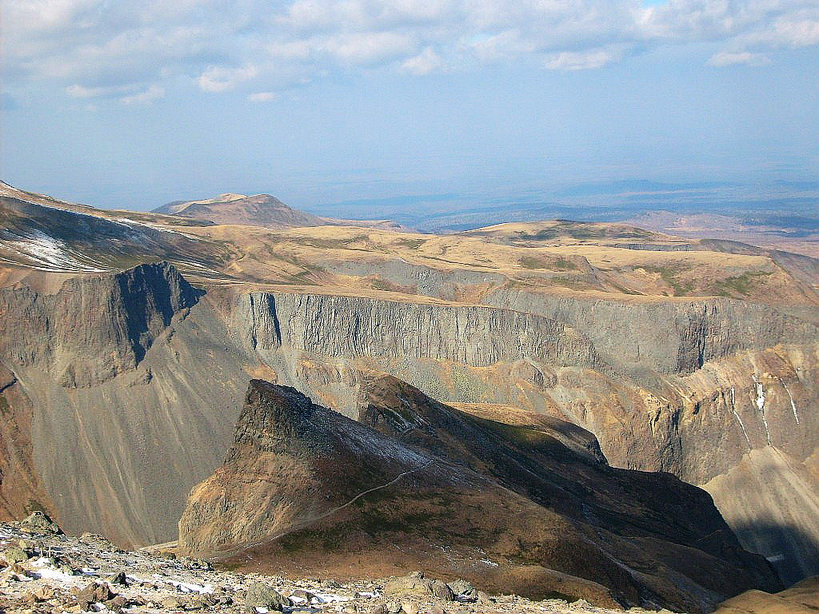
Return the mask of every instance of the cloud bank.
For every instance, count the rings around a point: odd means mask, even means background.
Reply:
[[[129,104],[148,104],[163,97],[170,83],[180,81],[211,95],[240,89],[256,102],[275,98],[271,93],[339,71],[391,70],[419,78],[441,71],[469,71],[491,63],[532,62],[546,70],[569,71],[598,69],[660,46],[710,43],[722,48],[707,61],[711,66],[763,65],[773,61],[778,50],[819,45],[819,4],[814,0],[671,0],[646,7],[640,0],[304,0],[274,3],[257,0],[149,0],[137,4],[102,0],[6,0],[2,28],[5,85],[22,88],[33,80],[58,84],[67,95],[77,98],[113,97]]]

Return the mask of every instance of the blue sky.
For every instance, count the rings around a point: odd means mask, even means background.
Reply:
[[[294,206],[314,209],[322,203],[417,194],[467,194],[477,199],[554,191],[577,184],[634,179],[668,182],[725,181],[753,187],[781,181],[810,181],[819,178],[819,8],[816,0],[673,0],[533,0],[522,2],[491,0],[296,0],[292,2],[201,0],[118,2],[107,0],[3,0],[1,178],[20,187],[106,207],[150,208],[168,201],[227,192],[271,192]]]

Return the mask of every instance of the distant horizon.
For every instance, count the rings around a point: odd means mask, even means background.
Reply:
[[[0,178],[15,188],[101,209],[149,212],[170,204],[211,199],[224,194],[253,195],[268,194],[294,209],[329,218],[360,220],[389,220],[422,232],[459,232],[502,223],[560,220],[583,222],[622,222],[638,224],[639,219],[665,213],[687,217],[701,214],[743,221],[751,227],[782,223],[787,229],[786,235],[811,241],[819,229],[819,181],[788,182],[780,180],[764,185],[743,186],[726,182],[694,182],[674,184],[639,179],[572,184],[548,191],[531,190],[514,195],[504,193],[479,195],[453,193],[406,194],[372,198],[362,198],[300,206],[286,200],[274,191],[223,191],[211,194],[199,194],[140,208],[114,207],[108,208],[12,183]]]
[[[561,3],[499,2],[382,2],[375,0],[288,0],[273,7],[257,0],[224,6],[201,0],[171,5],[156,1],[138,4],[83,0],[36,4],[23,0],[5,3],[0,41],[3,55],[0,174],[13,184],[105,208],[149,209],[167,202],[230,191],[269,192],[297,208],[409,195],[452,194],[483,201],[549,194],[575,185],[637,180],[676,184],[715,182],[741,186],[748,192],[780,182],[811,182],[819,176],[819,8],[813,0],[726,3],[715,0],[573,0]]]

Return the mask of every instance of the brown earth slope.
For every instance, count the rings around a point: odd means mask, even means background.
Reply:
[[[170,203],[157,208],[153,212],[211,222],[217,224],[232,224],[262,226],[273,228],[281,228],[303,226],[319,226],[327,223],[323,218],[293,209],[271,195],[263,194],[248,196],[237,194],[223,194],[215,198],[196,201],[185,201]]]
[[[693,612],[710,611],[718,601],[749,586],[776,587],[775,573],[762,558],[743,551],[705,493],[670,476],[612,469],[599,457],[590,435],[568,427],[580,449],[571,449],[545,429],[511,426],[469,416],[434,401],[394,377],[376,377],[370,381],[360,419],[377,430],[315,404],[294,389],[252,380],[224,465],[193,490],[180,523],[180,550],[192,554],[221,554],[227,564],[280,572],[303,563],[306,552],[330,565],[339,559],[368,561],[368,573],[382,574],[400,570],[400,565],[423,565],[437,574],[464,573],[487,587],[503,578],[512,592],[543,596],[556,591],[602,603],[661,605]],[[456,569],[440,551],[472,552],[471,571],[463,563]]]

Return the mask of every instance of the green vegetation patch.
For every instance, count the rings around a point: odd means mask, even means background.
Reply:
[[[540,448],[544,446],[551,446],[555,444],[557,440],[549,434],[535,427],[527,425],[513,425],[475,416],[470,416],[469,418],[484,428],[494,432],[505,440],[515,444],[531,448]]]
[[[426,239],[420,238],[399,238],[392,243],[398,246],[406,247],[410,249],[417,249],[426,242]]]
[[[568,237],[579,240],[624,239],[635,239],[640,240],[653,238],[656,234],[650,231],[634,227],[600,226],[588,223],[559,220],[557,225],[539,230],[534,233],[523,232],[518,234],[518,238],[522,240],[537,241],[553,240],[559,237]]]
[[[765,282],[767,277],[773,274],[772,272],[756,271],[749,271],[737,276],[729,277],[715,282],[714,286],[716,294],[723,296],[730,296],[736,294],[747,296],[753,291],[755,287]]]
[[[690,293],[695,289],[695,285],[693,281],[687,281],[679,280],[676,276],[682,272],[689,270],[684,266],[668,267],[643,265],[638,268],[642,268],[646,272],[659,274],[661,278],[673,289],[675,296],[683,296]]]
[[[302,237],[291,239],[296,243],[300,245],[314,247],[322,249],[343,249],[347,248],[352,244],[369,240],[369,236],[365,234],[360,234],[346,238],[336,239],[332,239],[313,237]]]
[[[556,258],[544,255],[528,255],[520,258],[519,261],[520,266],[527,269],[542,269],[563,271],[576,270],[579,268],[577,264],[567,258],[561,257]]]
[[[39,511],[44,513],[48,513],[45,507],[39,502],[33,498],[29,498],[28,502],[24,509],[26,516],[36,511]]]

